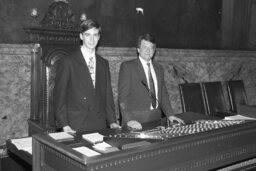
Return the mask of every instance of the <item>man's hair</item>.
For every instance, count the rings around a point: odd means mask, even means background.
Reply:
[[[99,29],[99,34],[101,30],[101,29],[99,24],[95,21],[91,19],[88,19],[84,21],[80,24],[80,33],[84,33],[84,32],[93,28]]]
[[[156,44],[155,38],[151,35],[150,34],[147,34],[139,36],[137,46],[137,48],[140,48],[141,44],[141,41],[144,40],[145,40],[154,44]]]

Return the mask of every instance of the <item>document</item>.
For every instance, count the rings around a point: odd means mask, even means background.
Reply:
[[[18,150],[22,150],[26,151],[31,154],[32,154],[32,137],[27,137],[25,138],[15,139],[11,139],[11,143],[15,145]]]
[[[113,147],[112,146],[105,142],[100,142],[102,143],[98,143],[92,146],[95,147],[93,148],[104,150],[109,147]]]
[[[74,136],[71,135],[65,132],[56,132],[54,133],[50,133],[49,136],[56,140],[70,140],[74,139]]]
[[[238,115],[227,116],[223,119],[226,120],[256,120],[256,118],[249,117],[241,115],[238,114]]]
[[[90,149],[90,148],[83,146],[79,147],[73,148],[73,150],[77,151],[88,157],[97,156],[97,155],[101,155],[101,154],[95,151]]]
[[[107,153],[117,151],[118,151],[120,150],[116,147],[114,147],[109,144],[105,142],[100,142],[102,143],[98,143],[92,146],[96,151],[103,153]]]
[[[89,142],[93,144],[101,142],[103,142],[103,140],[104,136],[98,133],[92,133],[88,134],[84,134],[82,135],[83,139],[84,139]]]

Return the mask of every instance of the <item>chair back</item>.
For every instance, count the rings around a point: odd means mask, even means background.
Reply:
[[[219,82],[206,82],[202,83],[203,91],[204,89],[205,98],[208,114],[214,116],[219,116],[221,112],[222,113],[228,113],[225,100],[222,86],[221,82],[217,81]]]
[[[244,85],[243,80],[233,80],[231,81],[227,81],[226,84],[227,89],[228,93],[229,100],[232,112],[237,113],[237,105],[246,105],[247,103],[247,98],[245,89]]]
[[[200,83],[185,83],[183,84],[179,84],[179,88],[181,100],[182,110],[184,112],[194,112],[204,114],[208,115],[207,114],[206,105],[204,101],[203,91],[202,91]]]

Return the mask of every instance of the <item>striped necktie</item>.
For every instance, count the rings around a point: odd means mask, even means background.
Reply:
[[[150,95],[152,99],[152,106],[155,110],[156,106],[156,96],[154,83],[153,78],[151,73],[150,64],[151,63],[147,63],[148,67],[148,71],[149,81],[149,89]]]

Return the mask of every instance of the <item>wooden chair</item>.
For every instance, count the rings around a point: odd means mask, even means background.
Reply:
[[[217,81],[219,82],[206,82],[202,83],[203,90],[204,92],[205,98],[208,114],[209,115],[215,116],[219,116],[223,117],[227,115],[231,115],[227,109],[225,100],[222,86],[221,82]]]
[[[256,117],[256,105],[250,105],[248,104],[246,92],[243,80],[230,80],[232,81],[227,81],[226,84],[227,89],[230,103],[231,109],[232,112],[247,116],[252,117]]]
[[[207,115],[207,111],[205,102],[202,89],[201,88],[201,84],[199,83],[187,83],[183,84],[179,84],[179,88],[181,100],[182,110],[184,112],[194,112],[198,113],[205,114]]]
[[[227,81],[226,84],[227,89],[228,93],[229,100],[232,112],[237,113],[237,105],[246,105],[247,103],[247,98],[245,89],[244,85],[243,80],[230,80],[232,81]]]

